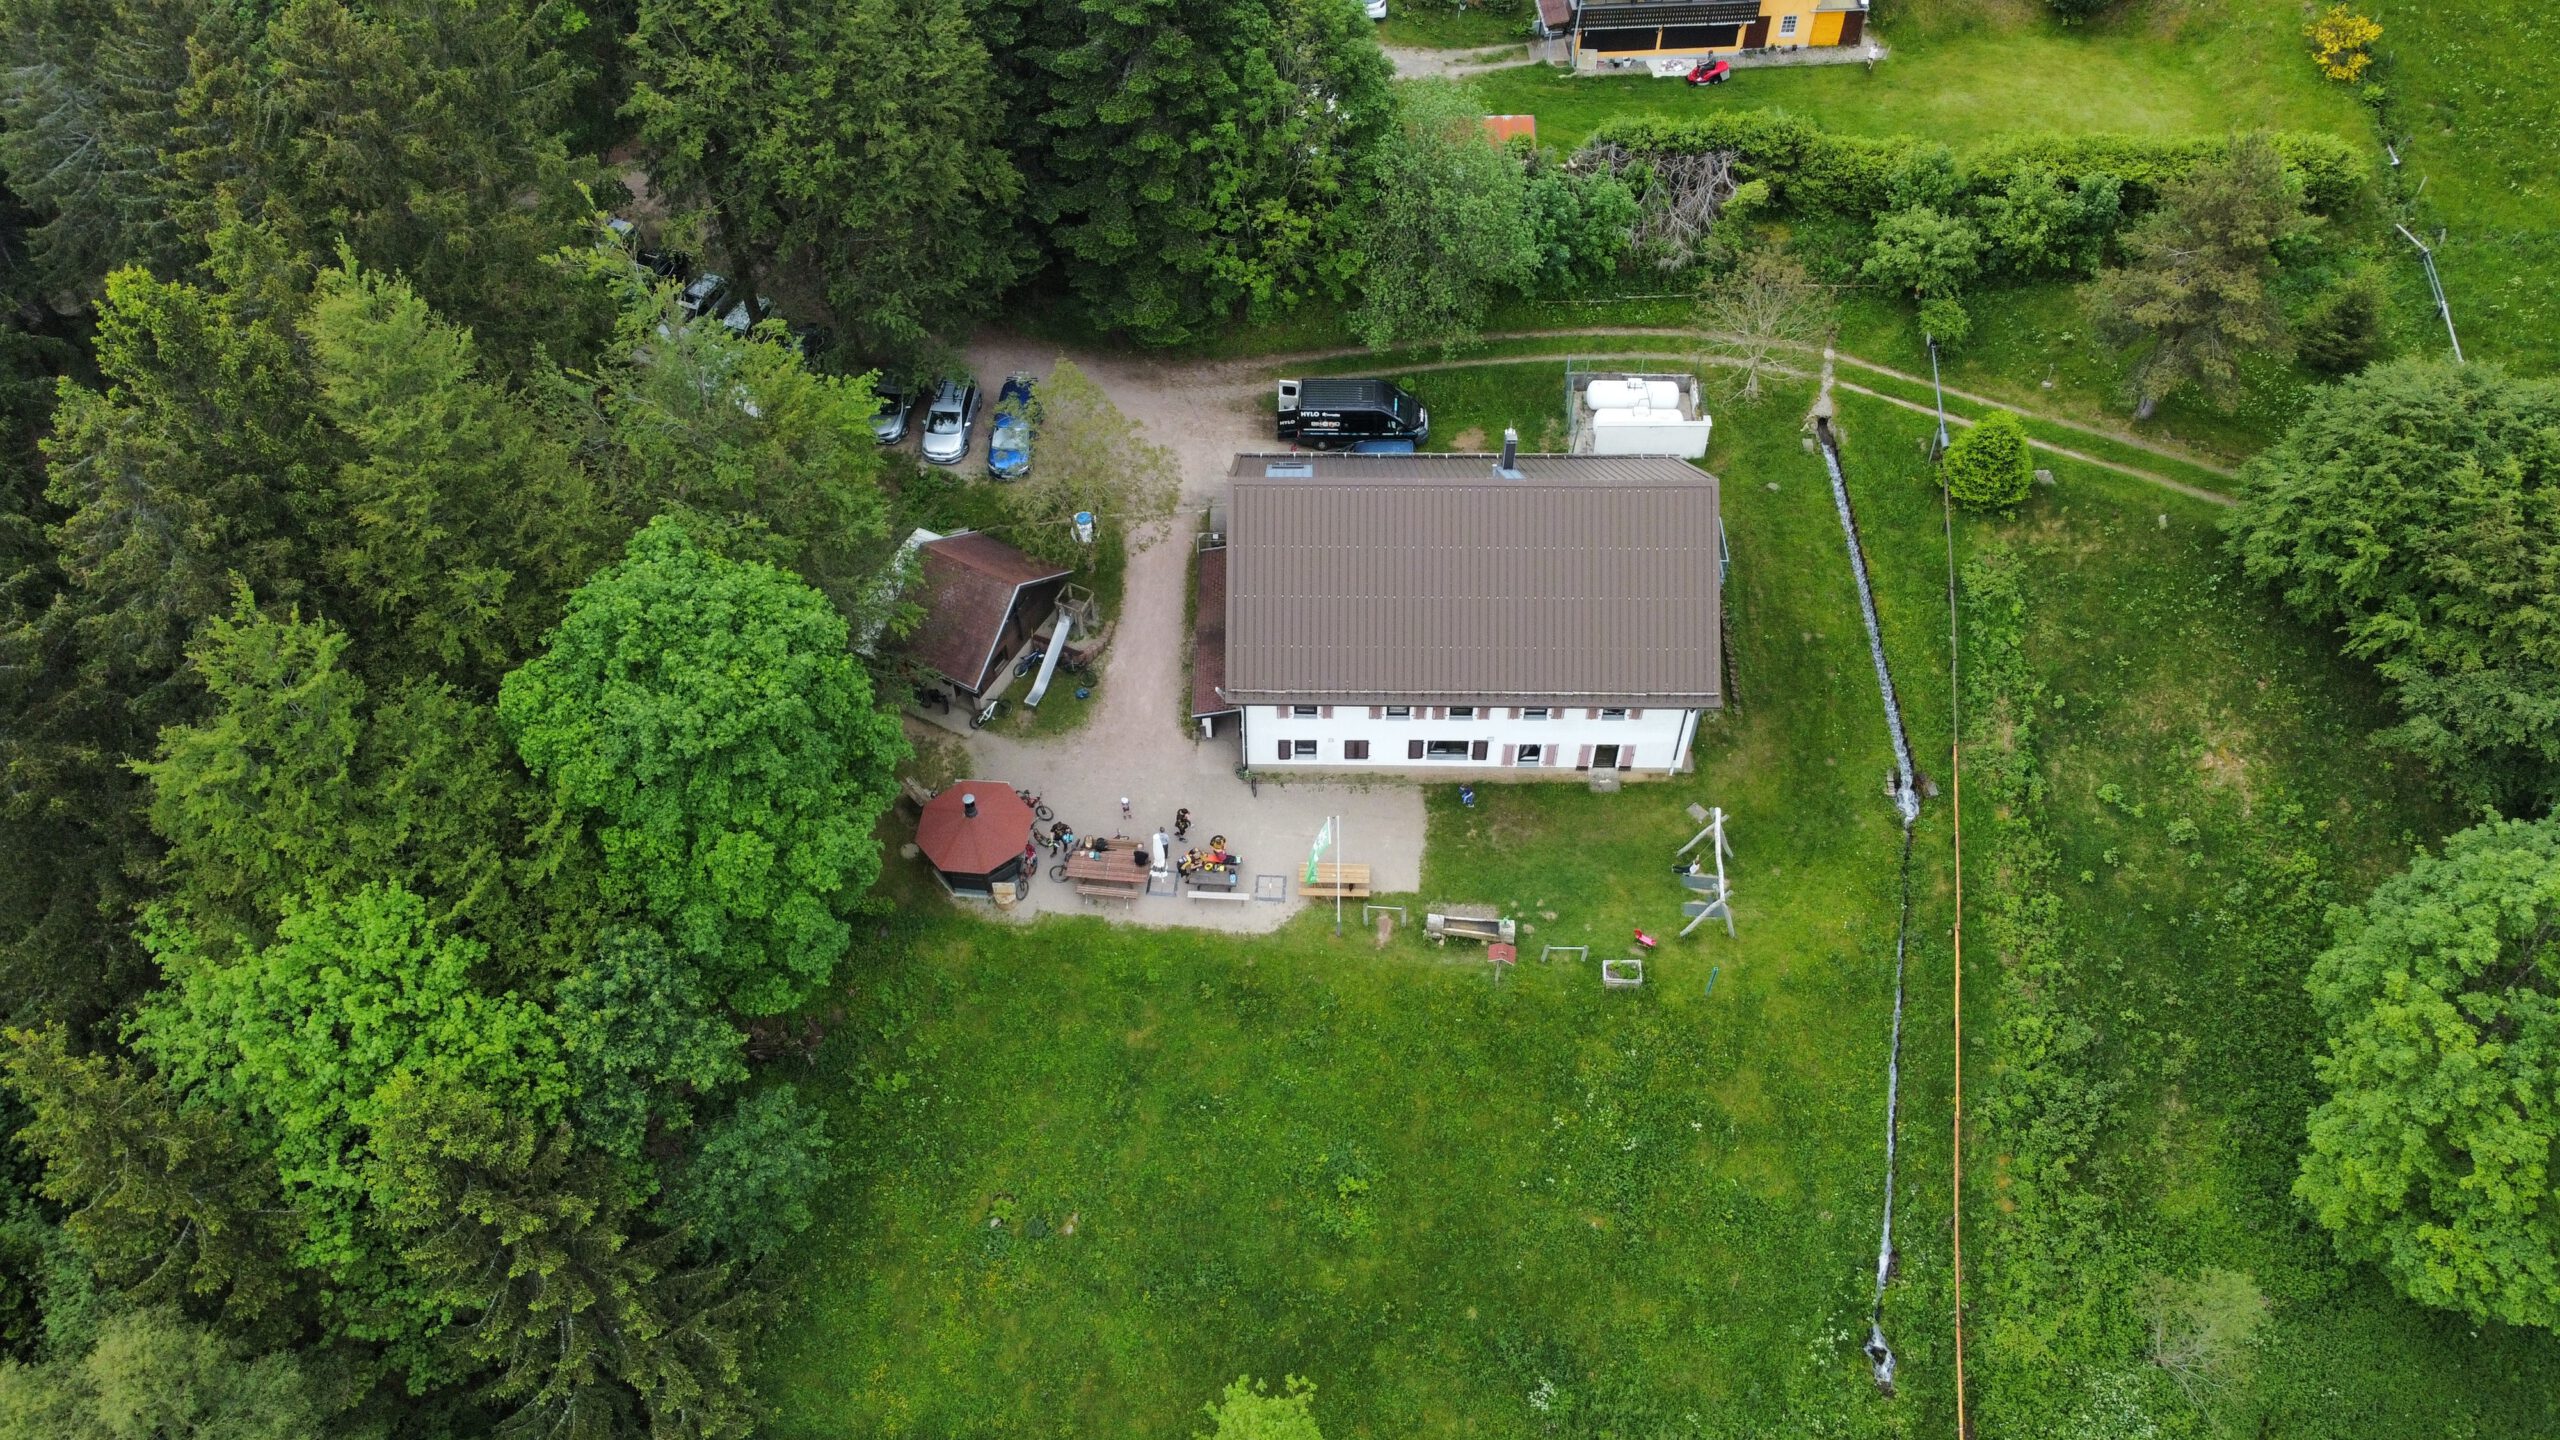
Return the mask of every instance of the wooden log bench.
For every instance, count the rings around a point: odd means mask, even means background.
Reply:
[[[1311,882],[1302,878],[1299,887],[1300,897],[1308,899],[1330,898],[1349,899],[1367,899],[1370,894],[1370,868],[1367,864],[1319,863],[1313,867],[1314,878]]]

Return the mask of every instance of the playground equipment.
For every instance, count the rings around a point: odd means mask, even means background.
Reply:
[[[1693,804],[1688,807],[1692,818],[1702,823],[1702,828],[1675,853],[1675,860],[1712,839],[1713,875],[1704,873],[1704,860],[1692,862],[1681,877],[1683,887],[1705,898],[1683,903],[1683,914],[1689,921],[1679,934],[1685,938],[1710,918],[1722,918],[1731,937],[1735,932],[1725,863],[1732,853],[1725,835],[1725,816],[1720,807],[1711,809]]]
[[[1471,940],[1481,943],[1516,943],[1516,923],[1491,906],[1451,906],[1441,911],[1426,912],[1426,934],[1436,942],[1444,944],[1451,938]]]

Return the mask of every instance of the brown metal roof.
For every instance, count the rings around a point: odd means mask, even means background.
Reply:
[[[1710,707],[1721,703],[1718,483],[1676,457],[1518,456],[1519,480],[1496,478],[1491,455],[1296,455],[1240,455],[1232,466],[1226,697],[1237,702],[1557,701]]]
[[[942,790],[923,806],[918,824],[916,844],[931,864],[946,873],[973,876],[988,874],[1021,853],[1033,827],[1034,814],[1009,784],[980,780],[964,780]],[[963,801],[974,796],[976,815],[966,815]]]
[[[1024,587],[1066,577],[1070,571],[1032,559],[1014,548],[977,532],[967,532],[924,543],[918,550],[926,615],[911,645],[919,658],[972,694],[983,690],[1007,621]]]
[[[1233,712],[1238,707],[1221,693],[1226,682],[1227,618],[1227,550],[1223,547],[1200,552],[1197,559],[1195,622],[1192,663],[1191,712],[1194,719]]]

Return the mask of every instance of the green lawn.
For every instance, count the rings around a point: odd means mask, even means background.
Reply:
[[[1713,454],[1733,531],[1731,712],[1702,732],[1699,777],[1597,797],[1571,785],[1484,786],[1472,811],[1434,788],[1422,903],[1493,901],[1530,926],[1521,967],[1495,986],[1478,951],[1333,934],[1321,914],[1257,941],[1059,920],[1018,928],[951,917],[908,867],[883,881],[897,917],[866,953],[817,1076],[855,1161],[789,1269],[804,1291],[760,1368],[779,1436],[1190,1435],[1199,1404],[1236,1373],[1312,1376],[1328,1436],[1925,1435],[1951,1426],[1949,1286],[1949,796],[1930,801],[1918,834],[1903,1099],[1900,1267],[1886,1309],[1903,1391],[1879,1399],[1860,1357],[1872,1260],[1898,837],[1880,792],[1889,754],[1825,483],[1798,440],[1806,388],[1782,383],[1762,405],[1723,407]],[[2301,982],[2325,899],[2349,895],[2456,820],[2363,739],[2379,718],[2370,681],[2230,576],[2203,503],[2066,462],[2014,519],[1959,520],[1958,551],[2012,546],[2027,578],[2038,789],[2010,810],[1968,786],[1968,1253],[1974,1415],[1986,1434],[2539,1436],[2560,1400],[2548,1337],[2471,1333],[2333,1261],[2286,1195],[2308,1086]],[[1984,938],[2008,824],[2041,826],[2072,961],[2060,1003],[2094,1036],[2085,1064],[2111,1095],[2074,1187],[2097,1218],[2088,1247],[2057,1264],[2016,1210],[2007,1159],[2030,1115],[1984,1113],[2013,1057],[1999,1048],[2004,956]],[[1946,542],[1922,454],[1927,418],[1844,395],[1838,422],[1921,770],[1948,778]],[[2243,1270],[2271,1297],[2273,1342],[2208,1419],[2145,1360],[2140,1287],[2209,1266]],[[1667,943],[1638,993],[1603,992],[1589,966],[1535,960],[1547,942],[1623,954],[1629,928],[1674,925],[1665,865],[1693,798],[1733,812],[1740,937]],[[1549,365],[1414,372],[1439,430],[1560,402]]]
[[[1844,133],[1927,135],[1964,149],[2004,134],[2041,130],[2188,133],[2268,126],[2370,136],[2371,124],[2346,88],[2323,82],[2306,59],[2296,7],[2266,0],[2210,0],[2194,6],[2147,5],[2085,26],[2064,26],[2041,5],[1908,4],[1884,8],[1877,28],[1894,54],[1870,74],[1863,65],[1742,69],[1724,86],[1693,89],[1674,79],[1572,76],[1548,66],[1526,66],[1473,77],[1492,111],[1535,113],[1543,144],[1570,150],[1608,118],[1629,113],[1689,114],[1708,107],[1780,107]]]
[[[1520,43],[1526,38],[1530,7],[1516,1],[1459,9],[1439,4],[1406,3],[1402,0],[1391,0],[1389,18],[1375,27],[1381,44],[1403,48],[1464,50]]]
[[[2402,188],[2415,196],[2413,223],[2432,244],[2436,225],[2446,228],[2439,264],[2466,350],[2474,358],[2504,358],[2540,374],[2560,366],[2560,174],[2559,82],[2554,79],[2553,56],[2560,47],[2560,22],[2549,7],[2517,0],[2478,0],[2455,7],[2377,1],[2365,8],[2385,26],[2380,48],[2388,62],[2376,72],[2395,97],[2394,134],[2404,135]],[[2418,273],[2413,251],[2397,257],[2412,285]],[[2442,344],[2440,328],[2427,335],[2429,344]]]
[[[1889,1433],[1949,1412],[1942,1372],[1916,1362],[1898,1403],[1876,1398],[1859,1355],[1873,1259],[1898,838],[1878,787],[1888,748],[1824,485],[1794,438],[1802,392],[1727,436],[1735,546],[1735,709],[1702,739],[1702,776],[1598,797],[1571,785],[1486,786],[1474,811],[1435,791],[1423,902],[1495,901],[1527,924],[1526,961],[1496,988],[1478,950],[1333,936],[1322,915],[1259,942],[1052,920],[1026,930],[947,918],[898,874],[906,931],[848,1003],[873,1022],[825,1059],[836,1111],[862,1157],[797,1263],[806,1303],[767,1359],[778,1435],[1188,1435],[1200,1402],[1236,1373],[1311,1375],[1329,1436],[1684,1433],[1694,1411],[1728,1434],[1821,1422],[1841,1433]],[[1537,963],[1548,942],[1623,955],[1630,929],[1676,930],[1678,893],[1664,871],[1694,798],[1734,812],[1742,933],[1666,944],[1638,993],[1604,992],[1592,964]],[[1930,1356],[1942,1242],[1915,1220],[1890,1321],[1915,1358]],[[1925,1212],[1944,1165],[1914,1155],[1903,1200]],[[1925,1003],[1915,1008],[1914,1057],[1944,1050]],[[1944,1118],[1913,1110],[1910,1132],[1943,1135]]]

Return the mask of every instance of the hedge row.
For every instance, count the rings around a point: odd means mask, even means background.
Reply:
[[[2104,173],[2123,182],[2128,210],[2147,208],[2161,186],[2228,152],[2228,137],[2155,137],[2123,134],[2035,135],[1999,141],[1959,161],[1944,144],[1908,136],[1877,138],[1836,135],[1784,110],[1713,111],[1695,118],[1631,117],[1607,123],[1592,137],[1595,144],[1614,143],[1636,152],[1690,154],[1724,150],[1737,154],[1748,178],[1767,179],[1783,203],[1865,219],[1906,203],[1938,203],[1959,192],[1996,193],[2020,168],[2043,167],[2067,178]],[[2332,214],[2353,203],[2375,183],[2369,158],[2347,141],[2329,133],[2280,131],[2271,136],[2289,171],[2300,179],[2309,209]]]

